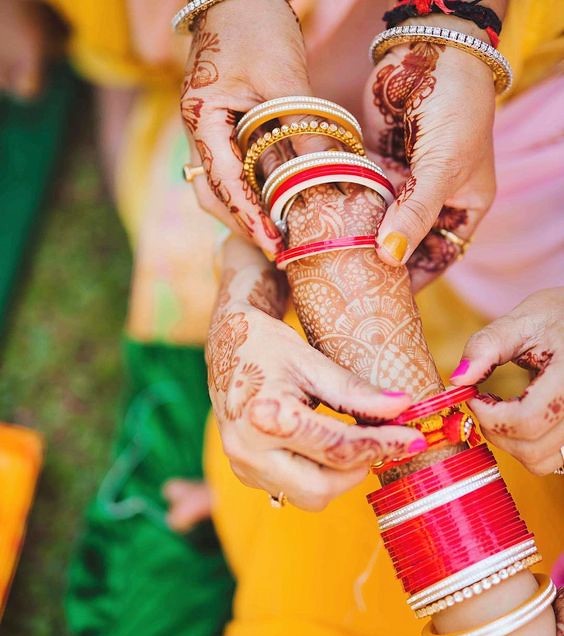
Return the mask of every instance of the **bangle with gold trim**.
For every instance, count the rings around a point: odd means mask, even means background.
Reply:
[[[496,92],[500,94],[509,89],[512,83],[512,70],[506,58],[493,47],[487,43],[477,38],[457,31],[439,27],[416,25],[408,25],[385,30],[374,39],[370,48],[370,59],[375,64],[392,48],[401,44],[416,42],[426,42],[450,46],[466,52],[476,57],[486,64],[493,72]]]

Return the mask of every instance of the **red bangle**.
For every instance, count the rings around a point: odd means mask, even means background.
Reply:
[[[338,165],[332,165],[322,166],[306,169],[290,177],[274,190],[271,195],[265,203],[268,207],[272,207],[281,196],[291,189],[304,183],[314,179],[331,177],[350,176],[357,176],[363,179],[369,180],[383,186],[384,190],[382,194],[387,200],[388,205],[392,202],[395,197],[395,191],[390,181],[379,173],[362,166],[346,165]],[[336,179],[325,179],[324,183],[336,182]],[[349,180],[339,178],[338,182]]]
[[[385,424],[405,424],[417,419],[420,419],[426,416],[435,414],[445,409],[463,403],[479,394],[477,386],[462,386],[448,389],[441,393],[413,405],[392,420],[385,422]]]
[[[450,485],[496,465],[495,458],[485,443],[481,445],[458,454],[403,478],[383,488],[368,495],[367,500],[373,507],[377,515],[387,514],[434,492],[437,492]]]
[[[311,256],[313,256],[328,252],[337,251],[354,248],[375,248],[375,239],[374,235],[362,235],[360,236],[349,236],[316,242],[306,245],[295,247],[281,252],[276,258],[276,264],[279,269],[284,270],[289,263]]]

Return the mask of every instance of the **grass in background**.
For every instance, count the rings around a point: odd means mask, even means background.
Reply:
[[[130,272],[130,256],[125,237],[114,210],[105,196],[97,169],[93,144],[87,140],[68,150],[69,156],[58,176],[59,188],[47,210],[28,254],[28,271],[23,278],[0,354],[0,419],[36,428],[44,434],[47,446],[45,462],[22,556],[0,631],[3,636],[67,636],[63,608],[67,566],[81,523],[86,504],[93,494],[108,463],[108,456],[121,388],[120,337],[125,316]]]

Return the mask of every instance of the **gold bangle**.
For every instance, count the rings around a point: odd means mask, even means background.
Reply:
[[[244,173],[249,184],[257,194],[261,195],[261,189],[257,181],[255,169],[257,163],[264,152],[270,147],[283,140],[300,135],[323,135],[334,139],[348,147],[351,152],[361,156],[365,155],[364,146],[359,138],[343,128],[325,121],[313,120],[309,122],[295,123],[288,126],[286,125],[273,129],[271,133],[266,133],[250,146],[246,154],[243,165]]]
[[[185,34],[189,33],[193,28],[195,20],[203,13],[216,4],[217,4],[223,0],[191,0],[186,6],[176,13],[171,22],[172,28],[176,33]]]
[[[491,622],[469,630],[453,632],[443,636],[505,636],[513,633],[539,616],[546,608],[550,606],[556,596],[556,588],[550,577],[544,574],[534,574],[539,586],[539,588],[532,597],[505,615]],[[437,636],[437,632],[433,631],[433,625],[431,620],[423,629],[422,636]]]
[[[247,152],[249,139],[258,128],[268,122],[285,117],[299,115],[311,115],[318,118],[324,118],[333,122],[344,129],[361,138],[362,132],[359,123],[354,116],[341,106],[328,100],[309,96],[288,96],[267,101],[253,108],[244,115],[238,124],[236,129],[237,141],[243,153]]]
[[[390,49],[401,44],[415,42],[427,42],[446,45],[462,50],[476,57],[486,64],[493,71],[495,91],[500,94],[509,89],[512,83],[512,71],[507,59],[492,46],[481,40],[460,32],[438,27],[415,25],[390,28],[381,33],[374,39],[370,48],[370,57],[375,65],[385,54]]]

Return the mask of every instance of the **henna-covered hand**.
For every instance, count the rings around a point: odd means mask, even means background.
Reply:
[[[564,390],[562,384],[564,373],[564,286],[538,292],[530,296],[510,313],[496,320],[471,337],[465,348],[460,365],[451,377],[452,382],[459,385],[477,383],[487,378],[496,367],[511,361],[532,372],[532,381],[524,393],[515,399],[500,402],[487,394],[469,402],[480,421],[484,434],[491,442],[515,456],[532,472],[539,475],[549,474],[563,465],[560,449],[564,444]]]
[[[365,139],[369,148],[382,157],[387,171],[403,172],[405,184],[401,187],[396,202],[389,207],[380,229],[378,240],[378,255],[391,266],[407,262],[416,287],[420,288],[447,268],[458,256],[460,249],[435,231],[448,222],[448,229],[464,239],[470,238],[480,220],[492,203],[495,191],[492,134],[495,98],[491,71],[485,64],[465,52],[449,47],[424,42],[396,46],[379,62],[369,80],[365,93],[365,110],[366,118]],[[450,16],[431,16],[417,20],[468,32],[475,27]],[[485,37],[478,29],[474,36]]]
[[[181,100],[182,115],[196,156],[200,156],[207,178],[208,188],[204,179],[196,178],[195,187],[202,206],[233,229],[250,237],[263,249],[274,253],[283,247],[278,231],[260,206],[258,198],[248,186],[243,175],[241,153],[234,139],[234,130],[238,115],[267,100],[288,95],[311,95],[311,90],[307,74],[304,42],[298,20],[286,0],[232,0],[212,6],[197,24],[188,62]],[[296,144],[307,143],[309,149],[324,149],[318,145],[323,142],[310,138],[304,141],[298,138]]]
[[[226,246],[225,262],[230,266],[237,261],[236,269],[226,270],[211,327],[207,349],[210,394],[219,425],[225,451],[237,476],[246,484],[273,494],[283,491],[291,503],[303,509],[320,510],[333,498],[363,481],[370,463],[414,455],[425,446],[419,433],[406,427],[384,426],[372,429],[351,426],[313,410],[319,402],[366,420],[392,417],[406,408],[410,401],[408,395],[379,393],[373,386],[331,361],[300,338],[296,332],[281,321],[284,304],[280,299],[287,294],[283,278],[278,281],[279,294],[272,291],[277,276],[258,251],[238,239],[231,239]],[[253,252],[252,263],[242,264],[237,254]]]

